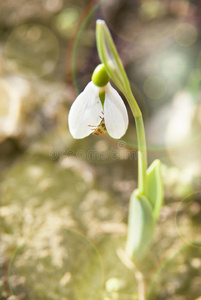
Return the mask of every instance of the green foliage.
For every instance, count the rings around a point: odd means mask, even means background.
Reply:
[[[138,196],[137,191],[134,191],[131,196],[130,203],[129,213],[128,232],[128,237],[127,241],[126,250],[128,254],[134,261],[138,262],[143,258],[147,251],[151,243],[154,231],[154,227],[155,223],[153,217],[151,205],[145,196],[139,195]]]
[[[129,81],[121,60],[118,53],[112,38],[109,30],[104,20],[97,20],[96,25],[96,34],[97,48],[99,56],[101,61],[104,65],[107,72],[112,80],[115,84],[122,92],[125,96],[128,102],[135,117],[141,116],[141,112],[135,99],[132,93]]]
[[[161,208],[163,201],[163,186],[161,174],[161,164],[160,160],[155,160],[150,166],[147,171],[147,191],[146,195],[152,207],[153,211],[153,216],[155,220],[157,220],[159,216]]]
[[[119,89],[124,93],[126,93],[127,88],[126,88],[129,84],[128,79],[121,61],[113,41],[110,33],[107,27],[107,26],[103,20],[97,20],[96,34],[97,46],[98,51],[100,59],[103,63],[109,75]]]

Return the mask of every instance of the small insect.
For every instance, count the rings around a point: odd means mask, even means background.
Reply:
[[[107,132],[104,119],[103,119],[99,125],[93,133],[95,135],[103,135]]]
[[[87,125],[94,128],[92,128],[93,132],[94,135],[99,135],[97,136],[103,135],[107,132],[104,119],[103,117],[99,117],[101,118],[101,121],[99,125],[98,126],[98,127],[93,126],[91,125]]]

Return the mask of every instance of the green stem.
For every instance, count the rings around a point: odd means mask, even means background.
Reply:
[[[127,92],[126,96],[134,117],[136,125],[137,136],[138,146],[138,185],[139,193],[145,195],[146,195],[146,180],[147,160],[147,150],[146,145],[145,132],[143,120],[141,112],[137,103],[132,93],[130,86],[126,87]]]
[[[135,118],[137,134],[138,144],[138,185],[139,193],[145,195],[146,195],[146,180],[147,160],[147,152],[146,147],[145,132],[144,127],[143,120],[142,116]]]

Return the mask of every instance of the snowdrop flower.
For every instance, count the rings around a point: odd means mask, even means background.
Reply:
[[[83,92],[78,95],[71,107],[68,120],[69,124],[69,128],[70,132],[75,139],[80,139],[85,137],[93,133],[97,135],[102,135],[107,131],[112,138],[118,139],[122,137],[125,133],[127,129],[128,125],[128,117],[127,110],[123,101],[117,91],[113,88],[109,82],[109,78],[106,72],[103,64],[100,64],[95,70],[92,76],[92,79],[85,88]]]

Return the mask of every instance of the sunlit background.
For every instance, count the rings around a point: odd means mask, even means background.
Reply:
[[[73,140],[68,129],[68,112],[73,101],[91,79],[91,74],[99,62],[95,37],[95,23],[98,18],[106,20],[131,83],[132,89],[142,111],[145,124],[149,164],[156,158],[161,158],[165,198],[153,243],[143,267],[146,274],[149,300],[201,300],[201,96],[201,2],[194,0],[104,0],[100,1],[78,0],[37,0],[33,1],[17,0],[0,1],[0,153],[1,235],[0,258],[0,300],[96,300],[138,300],[135,277],[118,256],[118,250],[125,247],[128,207],[130,194],[137,185],[137,144],[134,120],[125,99],[130,121],[127,133],[121,140],[113,140],[107,135],[99,137],[92,135],[82,140]]]

